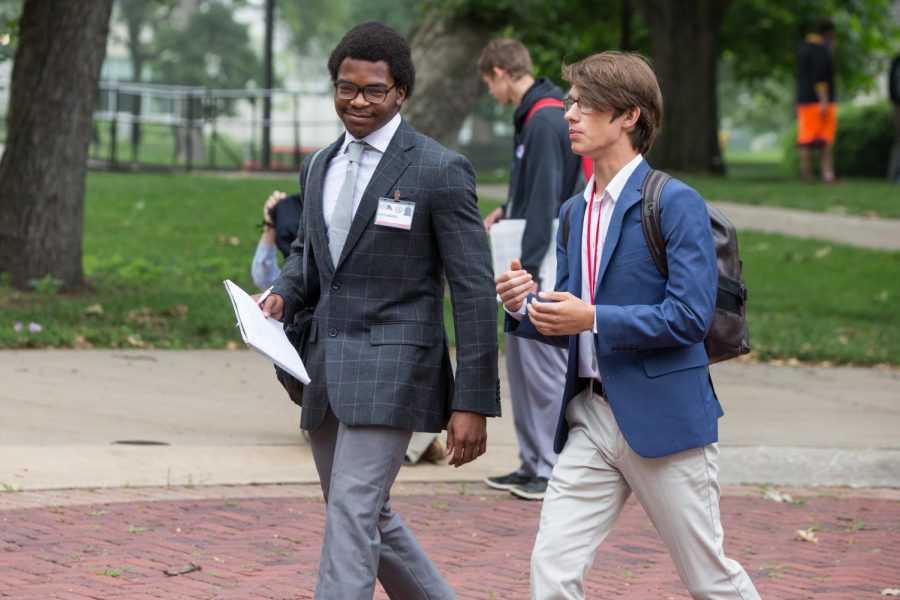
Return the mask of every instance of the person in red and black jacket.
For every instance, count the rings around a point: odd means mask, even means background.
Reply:
[[[487,44],[479,59],[478,69],[493,98],[500,104],[514,106],[514,151],[506,206],[495,209],[484,219],[486,230],[501,219],[525,219],[525,228],[518,263],[534,277],[535,289],[553,289],[555,281],[540,281],[540,268],[544,257],[555,243],[554,221],[562,203],[585,185],[581,157],[572,153],[567,124],[563,117],[562,90],[547,79],[535,79],[530,54],[524,45],[514,39],[498,38]],[[553,426],[558,412],[559,392],[563,385],[566,367],[566,350],[507,335],[506,342],[506,362],[515,426],[520,448],[520,468],[506,475],[489,477],[484,481],[491,487],[508,490],[521,499],[542,500],[557,455],[553,450]]]

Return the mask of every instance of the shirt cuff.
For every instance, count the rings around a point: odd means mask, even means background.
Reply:
[[[277,264],[274,245],[259,243],[256,250],[251,265],[251,276],[256,286],[260,289],[264,289],[270,286],[280,273],[280,269]]]
[[[526,305],[527,301],[523,302],[517,311],[509,311],[504,305],[504,309],[507,314],[518,321],[520,321],[525,317],[526,311]]]

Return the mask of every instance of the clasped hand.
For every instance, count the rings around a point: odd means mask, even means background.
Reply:
[[[593,329],[594,321],[594,307],[567,292],[546,291],[537,294],[542,301],[534,299],[527,305],[527,311],[531,321],[539,332],[544,335],[572,335]],[[512,260],[510,270],[495,277],[496,291],[508,312],[517,313],[528,296],[538,290],[529,273],[521,268],[520,260]]]

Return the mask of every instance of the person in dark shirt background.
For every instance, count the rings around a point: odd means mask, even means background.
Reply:
[[[807,35],[797,52],[797,88],[798,146],[801,174],[805,181],[816,181],[812,169],[812,152],[820,149],[820,175],[823,182],[836,182],[832,153],[837,127],[833,56],[836,36],[835,25],[831,19],[823,17],[818,20],[814,33]]]
[[[893,104],[893,109],[892,118],[894,130],[894,139],[889,161],[887,179],[900,184],[900,53],[892,61],[889,73],[888,85],[890,98]]]

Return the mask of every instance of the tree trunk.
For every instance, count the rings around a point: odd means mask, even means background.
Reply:
[[[725,170],[718,139],[718,113],[716,89],[720,31],[729,0],[684,0],[677,2],[666,0],[632,0],[650,31],[653,65],[660,83],[665,105],[662,131],[650,154],[650,159],[654,167],[693,172],[707,172],[723,174]]]
[[[140,37],[146,13],[146,4],[136,11],[127,15],[127,26],[128,36],[126,45],[130,53],[132,68],[132,80],[137,84],[142,83],[142,75],[145,56]],[[131,108],[132,119],[131,126],[131,162],[137,164],[141,139],[141,125],[140,121],[142,110],[142,94],[135,91],[132,95]]]
[[[477,58],[494,33],[490,28],[480,23],[432,15],[414,29],[410,37],[412,56],[416,70],[416,82],[413,96],[403,109],[404,117],[421,132],[452,148],[458,147],[457,136],[464,119],[470,114],[484,89],[477,67]]]
[[[113,0],[93,0],[89,2],[60,2],[53,0],[26,0],[20,24],[20,41],[13,70],[8,114],[6,150],[0,163],[0,270],[9,272],[14,286],[25,290],[30,280],[51,276],[60,280],[63,289],[74,289],[82,284],[82,242],[86,161],[100,69],[104,55]]]

